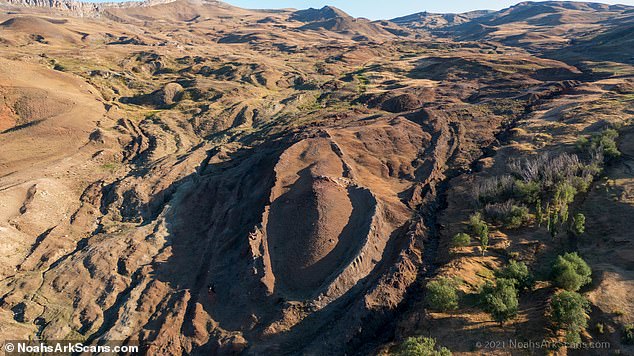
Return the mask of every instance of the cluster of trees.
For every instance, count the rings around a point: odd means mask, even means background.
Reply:
[[[552,298],[550,305],[550,319],[555,326],[565,331],[568,342],[579,342],[579,332],[587,326],[587,319],[588,303],[584,297],[576,291],[591,282],[591,269],[584,260],[575,253],[567,253],[557,257],[552,267],[551,278],[554,286],[563,289]],[[481,289],[480,295],[481,305],[493,318],[501,324],[513,318],[517,315],[519,303],[518,298],[520,292],[524,290],[531,290],[535,282],[528,268],[523,262],[511,261],[506,267],[496,272],[496,278],[495,282],[488,281]]]
[[[493,177],[482,182],[474,188],[478,210],[469,217],[468,229],[455,235],[452,240],[452,247],[470,247],[472,238],[476,238],[483,256],[489,246],[489,222],[511,230],[527,225],[534,220],[537,226],[545,226],[554,239],[561,232],[566,230],[575,237],[584,234],[586,229],[586,217],[581,213],[570,213],[570,206],[577,194],[588,190],[594,178],[601,170],[605,160],[620,156],[616,143],[618,132],[611,128],[600,133],[579,140],[578,147],[586,152],[590,158],[585,164],[574,154],[549,155],[545,154],[527,159],[514,161],[509,164],[511,174]],[[564,253],[556,258],[552,265],[550,278],[553,286],[559,290],[552,297],[549,304],[549,318],[554,326],[565,333],[568,342],[575,343],[580,342],[580,332],[587,327],[589,303],[578,291],[592,281],[590,266],[576,253]],[[507,266],[495,272],[495,279],[487,282],[480,288],[479,299],[481,307],[501,324],[515,317],[518,313],[520,293],[532,289],[536,282],[525,263],[511,260]],[[439,278],[427,284],[426,302],[432,310],[447,311],[458,309],[459,303],[456,280]],[[624,330],[624,339],[634,344],[634,324]]]
[[[554,285],[562,290],[553,296],[550,303],[550,317],[551,321],[557,328],[565,331],[567,341],[571,343],[578,343],[580,340],[580,333],[587,325],[589,304],[585,298],[577,292],[581,287],[591,283],[591,269],[583,259],[576,253],[567,253],[558,256],[552,266],[551,273],[551,279]]]
[[[583,234],[585,218],[580,213],[570,217],[569,207],[578,193],[587,191],[594,177],[600,170],[596,164],[583,164],[577,155],[564,153],[559,155],[544,154],[527,159],[510,161],[509,166],[510,174],[486,179],[476,186],[475,193],[476,201],[483,209],[486,219],[507,229],[515,229],[529,224],[532,220],[530,207],[533,207],[536,222],[538,226],[545,225],[553,237],[565,229],[576,235]]]
[[[481,288],[480,297],[481,304],[484,310],[491,314],[496,321],[502,323],[516,316],[519,304],[518,297],[520,291],[530,289],[534,284],[534,280],[526,265],[523,262],[511,261],[506,267],[496,272],[496,278],[495,282],[488,282]],[[428,283],[426,293],[426,301],[431,310],[447,312],[459,308],[459,296],[457,290],[458,282],[454,279],[441,277]]]
[[[482,208],[470,216],[468,224],[469,230],[455,235],[452,242],[453,247],[464,247],[471,244],[471,237],[477,238],[480,243],[480,249],[484,255],[489,245],[489,228],[488,221],[508,229],[515,229],[529,224],[533,221],[530,206],[534,207],[534,220],[538,227],[545,226],[553,238],[565,230],[577,237],[585,233],[585,216],[581,213],[570,214],[569,207],[578,193],[587,191],[594,177],[600,170],[593,165],[586,165],[581,162],[577,155],[564,153],[559,155],[544,154],[531,158],[509,162],[510,175],[497,176],[484,180],[474,188],[477,203]],[[596,138],[597,142],[606,140]],[[602,147],[607,145],[596,143]],[[614,135],[605,135],[606,138]]]
[[[576,253],[566,253],[556,258],[551,268],[551,280],[554,285],[562,290],[552,297],[550,304],[550,320],[558,329],[565,331],[567,342],[579,342],[579,334],[587,325],[587,319],[588,303],[584,297],[576,291],[591,282],[591,269],[583,259]],[[524,291],[531,290],[536,282],[525,263],[511,260],[507,266],[495,272],[495,280],[486,282],[481,288],[479,295],[480,306],[496,321],[502,324],[516,317],[518,312],[519,304],[519,294]],[[457,309],[459,305],[458,284],[456,280],[442,277],[427,283],[426,300],[429,307],[433,310],[446,312]],[[634,329],[629,332],[634,334]]]
[[[451,356],[452,354],[450,350],[437,344],[436,340],[430,337],[409,337],[401,344],[396,354],[398,356]]]
[[[534,279],[525,263],[511,260],[507,266],[495,273],[496,278],[495,282],[488,281],[481,289],[480,294],[480,302],[484,310],[488,312],[494,319],[501,324],[513,318],[517,315],[519,304],[519,292],[533,288],[534,283]]]

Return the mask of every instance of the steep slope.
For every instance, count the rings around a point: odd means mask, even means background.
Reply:
[[[441,14],[425,12],[417,13],[392,19],[391,21],[401,26],[418,29],[434,30],[466,23],[478,18],[483,17],[492,13],[492,10],[481,10],[455,14]]]
[[[449,33],[463,40],[489,40],[498,41],[508,45],[515,45],[537,50],[542,50],[552,48],[560,48],[569,44],[571,40],[575,39],[619,25],[628,14],[632,7],[621,5],[609,5],[593,3],[559,2],[524,2],[463,24],[445,29]]]
[[[366,19],[357,19],[352,17],[341,10],[330,6],[326,6],[320,9],[311,8],[306,10],[300,10],[293,13],[288,20],[306,23],[297,29],[304,31],[308,30],[317,31],[321,31],[325,30],[345,34],[349,34],[355,36],[363,36],[367,41],[371,38],[376,40],[386,36],[391,36],[395,32],[389,32],[380,26]]]

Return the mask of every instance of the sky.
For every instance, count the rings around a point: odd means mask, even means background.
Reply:
[[[380,19],[388,19],[424,11],[446,13],[452,13],[486,9],[498,10],[520,2],[521,0],[427,0],[223,0],[233,5],[245,8],[259,9],[292,8],[303,9],[311,7],[318,8],[328,5],[338,7],[354,17],[365,17],[373,20]],[[594,2],[617,4],[634,5],[634,0],[607,1],[599,0]]]

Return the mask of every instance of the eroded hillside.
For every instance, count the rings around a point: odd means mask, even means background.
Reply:
[[[511,258],[526,262],[536,274],[562,250],[577,250],[592,264],[595,280],[585,291],[593,305],[592,321],[606,324],[606,333],[584,332],[584,340],[608,340],[621,349],[621,327],[632,322],[632,237],[626,225],[632,215],[631,127],[634,68],[630,57],[621,54],[584,57],[580,48],[607,48],[601,37],[627,30],[629,7],[599,8],[578,5],[566,13],[594,30],[566,46],[526,36],[509,39],[506,27],[527,22],[552,36],[562,16],[536,16],[513,8],[499,13],[466,14],[434,27],[457,31],[450,37],[427,33],[423,25],[356,19],[335,8],[303,10],[245,10],[215,1],[182,0],[141,4],[51,7],[45,3],[12,1],[0,7],[0,244],[0,339],[140,340],[149,354],[373,354],[410,335],[432,335],[455,352],[479,352],[475,343],[483,337],[556,338],[543,314],[553,287],[544,280],[521,298],[519,317],[502,328],[487,315],[469,303],[450,313],[429,312],[424,301],[426,283],[440,276],[458,276],[462,295],[471,295]],[[486,181],[513,173],[513,163],[533,157],[572,155],[585,164],[595,158],[575,144],[579,138],[609,129],[619,129],[620,158],[602,162],[590,178],[581,167],[572,174],[591,181],[586,192],[578,194],[570,209],[586,213],[588,231],[582,238],[552,237],[535,223],[534,210],[520,228],[506,229],[491,222],[491,246],[483,255],[474,244],[455,250],[450,241],[477,208],[473,192]],[[461,28],[475,25],[489,29],[475,37],[462,37]]]

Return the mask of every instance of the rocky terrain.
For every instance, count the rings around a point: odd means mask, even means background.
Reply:
[[[0,339],[71,339],[97,343],[107,340],[140,341],[146,354],[331,355],[393,353],[408,336],[431,336],[457,354],[531,354],[531,350],[481,349],[481,340],[557,340],[563,337],[547,320],[548,305],[555,289],[546,271],[558,254],[577,251],[592,267],[592,282],[579,291],[591,302],[590,321],[580,336],[584,342],[610,342],[610,352],[633,353],[625,331],[634,321],[634,237],[628,224],[634,216],[634,128],[634,51],[631,47],[634,6],[566,2],[522,3],[502,11],[459,14],[417,14],[389,21],[355,18],[334,7],[302,10],[246,10],[217,1],[187,0],[98,4],[69,1],[3,0],[0,4],[0,330]],[[552,166],[567,158],[567,178],[583,183],[565,209],[585,215],[585,231],[580,237],[564,230],[552,233],[540,223],[541,202],[531,202],[521,226],[504,226],[492,212],[499,201],[480,207],[485,186],[523,175],[536,160]],[[538,282],[520,295],[517,317],[500,324],[472,300],[483,284],[512,259],[526,263]],[[442,277],[458,278],[459,308],[440,312],[428,307],[426,284]],[[478,209],[488,214],[490,244],[481,250],[476,240],[458,248],[451,242]],[[607,145],[594,143],[612,131],[619,154],[608,160]],[[582,353],[574,348],[559,347],[552,353]]]

